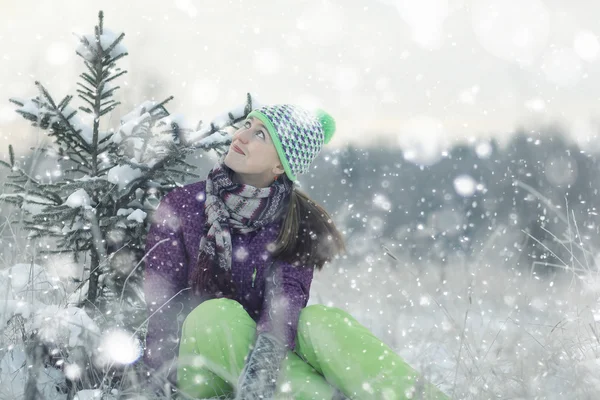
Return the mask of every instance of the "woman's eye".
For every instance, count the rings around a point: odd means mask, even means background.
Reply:
[[[245,121],[244,124],[244,126],[247,126],[252,124],[248,121]]]
[[[263,139],[265,139],[265,135],[263,131],[259,131],[258,130],[257,135],[260,134],[261,134]]]

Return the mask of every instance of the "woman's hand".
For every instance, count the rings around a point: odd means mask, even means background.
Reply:
[[[251,351],[239,379],[238,384],[237,393],[235,399],[238,400],[272,399],[275,393],[281,365],[287,353],[286,347],[278,340],[269,334],[264,333],[258,335],[254,347]]]

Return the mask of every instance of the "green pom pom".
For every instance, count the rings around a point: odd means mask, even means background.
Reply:
[[[329,143],[335,132],[336,128],[336,124],[334,118],[328,113],[321,109],[316,109],[316,115],[322,126],[324,131],[324,142],[325,144]]]

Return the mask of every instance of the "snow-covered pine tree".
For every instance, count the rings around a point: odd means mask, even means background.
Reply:
[[[8,187],[12,191],[1,196],[2,200],[16,204],[26,215],[23,226],[30,232],[29,239],[54,238],[56,245],[52,248],[41,248],[39,254],[72,252],[76,260],[87,259],[87,274],[78,287],[78,306],[84,306],[101,326],[137,328],[144,317],[143,297],[140,285],[145,237],[152,215],[162,196],[193,175],[194,166],[185,161],[187,155],[199,149],[224,152],[232,137],[224,130],[242,120],[257,104],[249,93],[243,105],[223,114],[204,127],[201,121],[195,129],[187,128],[183,117],[170,115],[164,105],[173,97],[161,102],[145,101],[123,117],[117,129],[101,129],[101,120],[106,117],[120,104],[113,98],[119,87],[115,85],[116,79],[128,72],[117,67],[117,62],[128,54],[123,44],[124,33],[116,34],[104,27],[101,10],[93,33],[79,37],[80,43],[76,52],[82,59],[86,69],[80,76],[77,92],[83,104],[76,109],[71,106],[72,94],[57,102],[40,82],[35,82],[40,95],[27,99],[9,99],[18,106],[17,112],[43,130],[53,139],[52,144],[38,150],[56,158],[61,174],[46,180],[33,178],[15,159],[13,149],[9,146],[10,162],[0,161],[10,172]]]

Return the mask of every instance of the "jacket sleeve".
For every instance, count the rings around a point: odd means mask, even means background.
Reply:
[[[147,310],[149,318],[144,355],[144,364],[172,381],[176,370],[175,360],[178,355],[180,329],[187,311],[184,298],[189,295],[187,288],[187,276],[188,262],[182,235],[182,220],[177,212],[180,208],[171,192],[164,197],[154,214],[153,221],[146,238],[145,255],[144,290]]]
[[[275,262],[266,277],[264,301],[257,324],[257,334],[264,333],[269,333],[277,338],[291,350],[295,348],[295,343],[300,313],[307,304],[314,272],[314,268],[296,267],[286,262]]]

